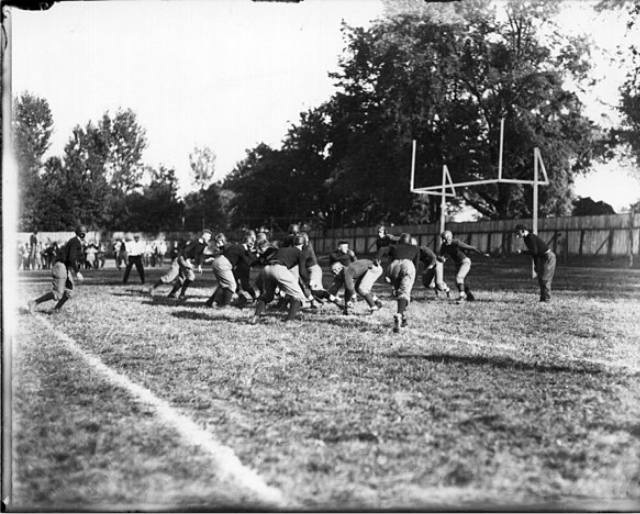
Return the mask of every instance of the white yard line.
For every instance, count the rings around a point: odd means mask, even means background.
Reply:
[[[516,352],[523,349],[509,345],[505,345],[500,343],[489,343],[476,340],[440,334],[428,333],[419,333],[414,329],[410,330],[422,339],[425,337],[439,340],[444,342],[451,341],[481,348],[498,349]],[[580,364],[588,363],[598,365],[607,368],[620,369],[624,369],[634,373],[640,373],[640,368],[623,362],[607,361],[586,358],[582,359],[560,354],[555,356],[567,363]]]
[[[133,382],[104,364],[100,359],[83,351],[72,338],[56,329],[50,322],[40,318],[41,322],[71,351],[82,359],[109,382],[125,390],[137,400],[153,407],[158,418],[166,425],[176,430],[187,444],[198,447],[210,454],[222,481],[226,481],[238,487],[243,493],[247,493],[258,502],[262,502],[280,508],[285,507],[286,503],[281,491],[267,485],[257,473],[243,465],[231,449],[219,443],[206,431],[201,428],[189,418],[181,414],[167,402],[157,397],[149,390]]]

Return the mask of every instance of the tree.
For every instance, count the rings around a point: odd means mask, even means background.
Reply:
[[[215,174],[215,166],[216,156],[212,149],[208,147],[195,147],[192,153],[189,154],[189,160],[192,176],[192,183],[198,190],[202,190],[211,185]]]
[[[50,145],[50,140],[53,130],[53,117],[47,101],[28,92],[24,92],[14,101],[13,130],[13,145],[18,164],[19,226],[20,230],[33,230],[39,227],[42,221],[38,206],[42,192],[42,184],[39,175],[43,167],[42,159]]]
[[[572,214],[574,216],[591,216],[615,214],[613,207],[607,203],[602,201],[595,201],[589,197],[584,198],[579,198],[574,201],[574,206]]]
[[[65,202],[75,218],[90,226],[104,228],[111,226],[113,207],[111,203],[112,189],[108,181],[105,166],[109,149],[98,127],[90,122],[83,128],[79,126],[74,127],[72,134],[64,149],[64,156],[62,162],[63,173],[58,176],[49,174],[48,180],[50,184],[57,181],[56,191],[60,191],[60,195],[70,197]]]
[[[43,189],[48,193],[42,196],[39,206],[41,217],[40,230],[55,231],[68,229],[77,225],[78,221],[83,221],[79,213],[80,198],[73,193],[80,184],[81,180],[70,175],[61,158],[57,157],[51,157],[45,162],[42,178]]]
[[[567,76],[582,81],[588,70],[588,48],[583,40],[567,40],[557,31],[544,40],[540,32],[541,25],[550,23],[556,11],[553,2],[507,2],[505,20],[500,19],[489,7],[489,2],[474,1],[454,5],[460,20],[442,23],[434,21],[429,15],[400,15],[375,23],[369,30],[346,28],[348,54],[341,62],[341,72],[335,75],[342,92],[335,95],[332,124],[335,130],[330,160],[334,160],[332,179],[348,207],[361,211],[366,204],[374,204],[377,211],[398,221],[417,219],[408,190],[412,138],[420,142],[417,177],[439,177],[443,164],[447,164],[456,181],[497,177],[500,125],[502,118],[506,120],[504,168],[510,178],[532,179],[534,146],[541,149],[553,186],[540,193],[542,214],[565,214],[570,208],[566,192],[572,174],[589,170],[594,128],[582,114],[582,106],[577,97],[562,87]],[[517,185],[501,184],[462,190],[463,198],[488,218],[530,216],[532,202],[530,190]]]
[[[120,227],[130,219],[128,196],[142,189],[141,180],[143,172],[142,152],[146,144],[144,129],[138,125],[135,115],[131,110],[119,110],[114,117],[106,112],[97,125],[90,121],[83,127],[76,125],[64,149],[64,157],[49,159],[42,180],[46,186],[47,194],[42,203],[41,212],[48,213],[47,224],[57,224],[58,229],[69,227],[69,220],[79,221],[96,228],[109,228]]]
[[[557,10],[555,3],[544,1],[510,1],[503,4],[506,16],[499,16],[488,0],[470,0],[446,5],[446,16],[438,4],[409,10],[415,0],[403,0],[404,9],[389,9],[389,16],[372,24],[368,29],[343,26],[346,48],[334,77],[338,91],[319,107],[301,115],[299,123],[290,129],[279,151],[259,144],[223,183],[232,192],[230,216],[235,219],[248,212],[256,216],[303,217],[307,214],[323,219],[326,225],[363,225],[377,222],[420,223],[433,221],[439,217],[440,202],[409,192],[412,140],[419,141],[416,186],[437,185],[445,163],[457,182],[497,177],[501,120],[505,120],[504,176],[508,178],[533,179],[533,148],[540,148],[552,185],[540,189],[540,215],[567,215],[572,209],[571,183],[575,173],[586,173],[601,148],[594,144],[599,133],[584,115],[578,96],[564,88],[567,79],[585,81],[589,68],[589,47],[582,38],[568,39],[552,22]],[[459,190],[463,199],[489,218],[529,217],[532,210],[532,187],[503,183]]]
[[[221,188],[219,184],[212,184],[207,188],[187,194],[184,199],[185,208],[184,211],[184,229],[192,231],[199,231],[205,228],[212,230],[225,230],[227,223],[227,217],[223,208]]]
[[[245,159],[238,163],[222,184],[222,188],[231,192],[229,201],[228,216],[233,224],[260,223],[266,222],[271,218],[294,213],[297,208],[297,204],[288,204],[292,192],[295,196],[295,191],[289,188],[290,171],[282,160],[283,155],[281,151],[274,150],[262,142],[256,148],[247,151]],[[247,216],[251,217],[250,221]]]
[[[98,132],[105,148],[104,159],[104,166],[107,180],[113,189],[125,195],[140,187],[140,182],[143,172],[142,155],[147,143],[146,138],[146,131],[138,124],[136,114],[130,109],[124,110],[120,109],[112,117],[108,112],[104,114],[98,125]]]
[[[184,203],[178,199],[178,181],[175,170],[161,165],[158,169],[147,167],[145,172],[150,175],[150,183],[140,192],[135,191],[126,197],[128,217],[120,224],[123,230],[134,230],[150,232],[169,231],[176,231],[182,229],[182,218],[184,211]]]
[[[611,143],[614,148],[630,154],[635,158],[636,164],[640,169],[640,48],[637,43],[640,25],[640,1],[601,0],[595,7],[596,11],[621,10],[627,14],[627,29],[629,45],[627,49],[619,49],[619,53],[625,56],[619,64],[628,70],[626,78],[620,89],[620,102],[618,108],[623,118],[623,125],[611,131]]]
[[[619,108],[624,117],[625,127],[619,132],[622,139],[630,148],[632,153],[635,157],[638,167],[640,167],[640,48],[633,43],[630,47],[631,60],[626,80],[621,88],[621,102]],[[636,2],[629,9],[629,15],[628,29],[640,27],[640,2]]]

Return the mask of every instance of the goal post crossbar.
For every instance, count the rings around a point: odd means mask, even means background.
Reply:
[[[471,187],[475,186],[501,183],[545,186],[550,184],[547,172],[539,149],[534,147],[534,179],[524,179],[502,178],[501,165],[499,169],[499,178],[487,179],[481,179],[473,181],[457,182],[453,182],[449,171],[447,165],[443,165],[443,177],[441,185],[428,186],[415,188],[415,154],[416,142],[414,139],[414,158],[412,163],[411,184],[410,192],[415,193],[437,195],[442,195],[444,190],[449,192],[444,193],[449,197],[456,196],[455,191],[455,187]],[[539,179],[539,170],[541,170],[543,178]]]

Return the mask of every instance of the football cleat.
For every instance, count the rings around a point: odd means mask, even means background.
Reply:
[[[28,304],[28,309],[30,314],[34,314],[36,310],[36,302],[34,301],[29,301]]]
[[[400,314],[395,314],[393,319],[394,323],[393,330],[394,333],[399,333],[402,323],[402,315]]]

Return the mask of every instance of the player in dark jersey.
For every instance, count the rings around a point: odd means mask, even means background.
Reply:
[[[397,312],[394,316],[394,324],[393,331],[396,333],[400,332],[400,328],[408,324],[406,312],[411,299],[411,291],[413,287],[420,256],[420,252],[417,245],[411,243],[411,235],[407,233],[402,233],[399,239],[399,242],[388,247],[381,247],[376,254],[375,259],[378,264],[384,255],[388,254],[391,261],[387,273],[392,285],[396,292],[397,304]]]
[[[383,225],[379,225],[377,228],[378,236],[376,240],[376,251],[383,247],[387,247],[394,243],[396,243],[399,241],[399,237],[388,233],[386,227]]]
[[[44,302],[52,300],[56,300],[57,302],[53,310],[54,313],[58,313],[67,300],[73,297],[75,293],[74,275],[78,281],[82,281],[83,277],[79,270],[78,263],[83,251],[83,247],[82,242],[86,236],[87,228],[85,225],[78,225],[75,230],[76,236],[72,238],[64,245],[59,249],[52,269],[53,285],[53,291],[45,294],[35,300],[29,302],[29,312],[34,313],[37,305]]]
[[[245,306],[249,300],[257,301],[258,295],[250,280],[251,268],[257,264],[258,258],[256,250],[256,244],[257,236],[254,230],[247,230],[243,236],[242,243],[247,248],[247,252],[249,259],[240,259],[233,270],[233,272],[238,286],[237,290],[238,298],[235,305],[241,308]]]
[[[264,268],[272,257],[277,253],[278,249],[276,245],[269,241],[266,233],[258,233],[256,240],[256,249],[257,259],[254,263],[254,266]],[[264,293],[265,287],[262,278],[262,273],[259,273],[256,279],[255,285],[259,291],[258,298],[263,291]]]
[[[357,260],[356,254],[350,249],[347,241],[343,240],[338,242],[337,249],[329,255],[329,261],[330,269],[333,276],[333,280],[331,285],[328,290],[329,295],[328,300],[339,305],[336,295],[340,289],[344,286],[344,282],[345,278],[344,273],[345,269],[351,264]]]
[[[299,267],[300,278],[308,283],[308,278],[305,267],[301,266],[302,250],[304,243],[304,238],[298,234],[293,240],[293,246],[279,249],[271,256],[261,274],[264,290],[257,302],[255,312],[251,319],[251,323],[256,323],[259,317],[265,312],[267,304],[272,301],[275,294],[276,288],[280,288],[290,301],[288,313],[285,319],[286,322],[294,320],[301,308],[305,297],[299,284],[299,278],[290,270],[296,266]]]
[[[470,251],[488,258],[491,256],[487,253],[483,253],[475,247],[464,243],[454,238],[450,231],[446,231],[441,234],[442,243],[438,253],[438,260],[443,263],[449,258],[453,260],[456,266],[456,285],[459,293],[458,302],[471,301],[475,298],[465,280],[471,268],[471,260],[465,253],[465,251]]]
[[[241,263],[249,268],[254,260],[247,243],[239,244],[228,244],[223,233],[215,236],[214,240],[219,252],[214,259],[212,267],[214,275],[218,283],[218,285],[211,296],[206,303],[209,306],[213,306],[214,302],[220,307],[226,307],[230,305],[237,288],[237,280],[233,270]]]
[[[289,247],[294,246],[293,242],[295,237],[300,234],[301,230],[300,224],[291,224],[288,229],[288,234],[282,241],[280,247]]]
[[[534,270],[536,272],[540,290],[540,302],[549,302],[551,297],[550,293],[556,267],[556,255],[540,237],[532,233],[523,224],[518,224],[515,228],[518,237],[522,238],[527,249],[517,252],[531,256],[533,260]]]

